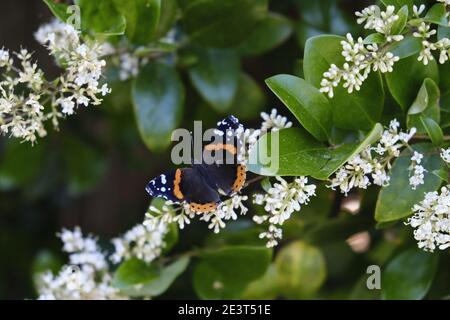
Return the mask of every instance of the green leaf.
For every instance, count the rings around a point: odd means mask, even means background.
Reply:
[[[127,295],[134,297],[150,296],[151,297],[157,296],[165,292],[175,280],[187,267],[189,263],[190,258],[185,256],[164,267],[160,268],[154,265],[150,265],[140,260],[133,258],[127,260],[121,264],[115,273],[113,279],[112,284],[122,292]]]
[[[276,268],[274,264],[271,264],[264,275],[260,278],[250,283],[245,290],[240,299],[249,300],[272,300],[277,297],[278,289],[278,276]]]
[[[159,23],[161,6],[166,0],[129,0],[125,1],[121,0],[113,0],[118,10],[126,19],[126,35],[130,42],[136,44],[145,44],[151,41],[155,33]]]
[[[66,22],[69,15],[67,12],[68,5],[64,3],[57,3],[52,0],[44,0],[44,2],[49,8],[53,15],[59,19],[64,22]]]
[[[381,287],[382,298],[397,300],[401,299],[412,300],[418,300],[424,298],[430,287],[436,273],[439,258],[438,254],[425,253],[422,249],[414,248],[403,252],[390,261],[383,273]]]
[[[414,0],[382,0],[382,1],[386,6],[391,5],[395,6],[397,8],[395,9],[399,9],[406,5],[409,9],[411,12],[414,2]]]
[[[449,180],[449,174],[448,170],[444,168],[441,168],[437,170],[433,170],[432,173],[433,174],[438,177],[443,181],[447,182],[448,184]]]
[[[448,21],[446,17],[447,11],[446,12],[446,7],[443,3],[440,3],[433,5],[428,11],[423,20],[432,23],[448,27]]]
[[[144,142],[150,149],[155,150],[161,149],[167,147],[170,143],[171,132],[178,126],[181,116],[185,93],[183,85],[177,73],[173,67],[161,63],[151,62],[141,69],[132,86],[132,94],[135,114],[140,134]]]
[[[275,261],[278,277],[279,290],[284,296],[290,299],[309,298],[320,289],[326,278],[326,268],[325,259],[321,251],[317,248],[302,241],[296,241],[284,246],[278,254]]]
[[[230,50],[210,49],[196,50],[197,58],[197,63],[189,67],[189,76],[194,86],[205,100],[219,112],[225,112],[230,108],[237,91],[239,83],[239,59],[236,53]]]
[[[440,40],[444,38],[450,38],[450,26],[440,26],[442,25],[438,26],[438,30],[437,35],[438,40]]]
[[[195,267],[193,280],[194,288],[199,297],[203,299],[231,299],[239,297],[249,283],[263,276],[269,266],[271,259],[272,251],[264,247],[250,246],[231,246],[218,249],[204,251],[200,257],[203,260]]]
[[[265,19],[258,24],[241,45],[236,48],[240,54],[249,56],[262,54],[278,46],[288,39],[292,33],[293,29],[291,21],[285,17],[281,15],[273,13],[270,13]]]
[[[119,12],[114,4],[112,0],[98,0],[94,1],[88,0],[77,0],[75,4],[79,5],[81,14],[81,26],[82,30],[93,32],[94,34],[109,35],[119,35],[124,34],[126,26],[126,18]]]
[[[326,180],[345,163],[356,155],[375,142],[381,137],[383,131],[383,127],[381,124],[377,123],[372,129],[360,142],[354,143],[345,143],[338,147],[329,151],[329,155],[330,159],[326,163],[319,171],[312,174],[313,177],[320,180]]]
[[[397,14],[399,18],[392,24],[391,33],[391,34],[396,35],[401,34],[406,25],[408,17],[408,7],[409,6],[405,5],[397,12]]]
[[[316,88],[300,78],[289,75],[276,75],[266,80],[267,85],[288,108],[295,116],[305,129],[313,135],[317,139],[321,141],[326,141],[330,136],[332,121],[332,114],[331,107],[327,99]]]
[[[258,114],[265,109],[266,105],[266,97],[264,93],[258,84],[248,75],[244,73],[241,73],[239,79],[239,84],[238,89],[231,107],[228,112],[234,115],[239,119],[243,120],[254,119]]]
[[[419,200],[423,198],[425,192],[431,192],[437,190],[441,183],[441,179],[429,173],[435,170],[442,168],[443,164],[438,153],[433,153],[434,147],[430,144],[416,144],[412,146],[413,150],[420,152],[424,155],[421,165],[429,172],[425,173],[424,184],[418,186],[414,191],[409,184],[409,173],[408,169],[411,163],[412,151],[405,149],[395,161],[390,172],[390,183],[387,187],[383,187],[380,191],[375,210],[375,220],[379,222],[384,222],[397,220],[406,217],[412,213],[412,208]]]
[[[159,22],[156,28],[155,32],[154,39],[158,39],[167,34],[172,28],[177,20],[178,6],[177,0],[162,0],[161,2]]]
[[[320,180],[325,180],[335,172],[340,167],[351,158],[379,139],[383,131],[383,127],[377,123],[372,129],[361,141],[353,143],[346,143],[336,148],[328,148],[323,144],[315,140],[306,132],[302,129],[298,128],[291,128],[269,133],[262,136],[250,151],[248,169],[253,172],[261,175],[270,176],[280,175],[281,176],[289,176],[308,175]],[[271,145],[274,138],[274,146]]]
[[[426,67],[422,62],[417,61],[417,54],[399,61],[395,64],[393,72],[385,74],[388,87],[393,97],[403,110],[406,110],[412,104],[416,97],[419,90],[422,85],[425,78],[429,78],[437,82],[439,81],[439,74],[436,62],[432,59]]]
[[[384,93],[381,78],[379,73],[372,73],[364,82],[360,90],[349,94],[345,88],[341,85],[335,89],[335,96],[330,101],[333,112],[333,123],[340,128],[358,130],[369,130],[380,120],[384,104]],[[304,65],[304,73],[306,81],[319,88],[324,72],[326,72],[333,63],[340,67],[343,64],[344,60],[341,54],[342,48],[340,43],[344,38],[337,36],[324,35],[308,39],[305,46]]]
[[[380,43],[384,43],[386,40],[384,36],[382,34],[378,33],[373,33],[369,35],[363,40],[364,44],[371,44],[375,43],[379,44]]]
[[[248,170],[261,175],[270,176],[278,175],[283,176],[312,175],[319,171],[326,163],[329,159],[325,145],[316,140],[302,128],[290,128],[268,133],[262,136],[251,150],[249,156]]]
[[[266,17],[268,2],[267,0],[225,0],[221,1],[211,0],[182,0],[178,2],[183,10],[183,17],[182,22],[186,31],[190,35],[191,39],[205,46],[218,47],[227,47],[239,44],[245,39],[258,23]]]
[[[107,166],[106,158],[104,156],[97,148],[84,142],[75,136],[67,134],[63,136],[63,148],[62,153],[65,164],[67,175],[67,180],[66,182],[69,193],[74,194],[78,194],[90,191],[97,185],[104,176],[106,172]]]
[[[440,94],[439,89],[435,82],[431,78],[426,78],[423,83],[419,91],[415,100],[409,109],[408,112],[407,122],[408,128],[416,127],[419,132],[426,132],[426,129],[422,122],[421,118],[428,118],[435,121],[437,123],[439,123],[440,119],[439,98]]]
[[[429,118],[421,116],[420,120],[428,135],[431,139],[434,145],[436,146],[440,146],[443,142],[443,132],[439,125],[436,121],[431,118]]]
[[[9,139],[5,145],[0,160],[0,189],[5,190],[25,186],[37,179],[43,168],[46,154],[47,152],[47,146],[46,142],[42,140],[32,146],[27,142],[23,142],[23,143],[16,139]]]
[[[422,42],[420,38],[417,38],[411,35],[406,35],[402,41],[396,41],[390,45],[389,45],[387,50],[395,56],[397,56],[402,59],[412,56],[419,52],[422,48]],[[394,71],[398,66],[398,61],[394,66]]]

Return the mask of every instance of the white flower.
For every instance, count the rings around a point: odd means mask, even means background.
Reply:
[[[59,102],[62,108],[61,112],[68,115],[72,115],[74,112],[75,104],[72,100],[73,97],[70,97],[61,99],[60,100]]]
[[[413,13],[415,17],[419,17],[424,11],[426,7],[424,4],[422,4],[418,7],[415,5],[413,5]]]
[[[110,90],[107,85],[99,86],[99,82],[105,63],[101,58],[101,47],[94,42],[82,43],[79,32],[71,26],[55,20],[48,24],[41,27],[35,34],[36,39],[47,48],[56,61],[64,70],[58,79],[49,82],[45,79],[43,71],[39,69],[37,63],[31,61],[32,56],[25,48],[14,54],[16,55],[19,67],[14,65],[14,61],[7,50],[0,50],[0,68],[3,68],[0,83],[0,134],[7,134],[34,143],[38,137],[46,136],[45,122],[51,119],[54,129],[58,129],[58,119],[74,113],[74,101],[79,105],[100,104],[102,100],[97,96],[108,94]]]
[[[414,215],[406,222],[414,229],[414,236],[418,243],[418,247],[431,252],[438,248],[444,250],[450,247],[450,193],[447,187],[442,187],[440,195],[438,192],[430,192],[425,194],[425,198],[418,204],[414,205],[413,209]]]
[[[340,41],[343,49],[342,54],[346,60],[341,69],[334,64],[331,64],[329,69],[322,76],[320,92],[327,93],[331,99],[334,95],[334,87],[337,87],[342,80],[342,86],[347,89],[347,93],[352,93],[354,90],[359,91],[363,83],[367,78],[371,71],[392,72],[394,63],[399,60],[399,56],[395,56],[390,52],[386,52],[380,49],[376,43],[365,46],[361,37],[354,41],[352,35],[348,33],[345,40]],[[402,39],[402,35],[393,35],[392,38],[398,41]]]
[[[113,239],[112,242],[115,248],[115,251],[110,258],[114,263],[118,263],[125,259],[129,259],[131,257],[135,257],[148,263],[160,256],[165,245],[164,238],[168,231],[168,226],[166,222],[156,217],[146,216],[146,219],[143,224],[139,224],[126,232],[122,237]]]
[[[366,189],[372,182],[376,185],[383,186],[388,186],[390,179],[388,172],[391,167],[391,161],[400,155],[401,149],[405,147],[417,130],[412,127],[409,132],[399,132],[399,123],[396,119],[390,120],[389,128],[384,130],[380,139],[375,146],[370,146],[363,150],[360,154],[356,155],[340,168],[338,170],[334,176],[330,181],[330,187],[334,190],[338,187],[341,192],[347,195],[350,190],[354,188],[359,188]],[[419,167],[413,183],[420,183],[420,176],[419,171]],[[371,150],[375,152],[372,156]],[[416,155],[417,159],[420,156]],[[371,177],[372,181],[368,178]]]
[[[440,155],[443,161],[447,162],[445,163],[450,163],[450,148],[446,148],[448,149],[441,149],[441,151]]]
[[[137,75],[139,71],[139,66],[140,62],[138,57],[134,56],[129,53],[125,53],[121,55],[120,56],[120,69],[119,76],[120,80],[124,81]]]
[[[395,7],[391,5],[386,6],[386,11],[382,11],[378,6],[373,5],[366,8],[360,12],[356,12],[355,15],[358,17],[357,22],[359,24],[365,23],[364,28],[367,29],[372,29],[386,36],[386,40],[389,42],[394,41],[401,41],[404,37],[401,35],[392,35],[392,29],[393,25],[399,18],[399,16],[395,14]]]
[[[38,284],[39,299],[46,300],[82,300],[125,299],[126,297],[121,295],[118,290],[113,287],[111,283],[112,278],[107,264],[105,254],[100,251],[96,239],[91,236],[83,237],[80,228],[76,227],[73,231],[63,229],[59,236],[63,242],[63,250],[69,253],[69,261],[70,265],[65,265],[57,275],[47,272],[41,275]]]
[[[288,121],[287,122],[287,118],[277,114],[277,110],[276,109],[272,109],[270,115],[264,112],[261,113],[261,116],[264,120],[261,126],[261,132],[266,132],[270,130],[274,131],[285,128],[288,128],[292,126],[292,122]]]

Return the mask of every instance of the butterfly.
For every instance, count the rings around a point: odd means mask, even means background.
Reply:
[[[165,173],[158,176],[149,182],[146,187],[146,191],[153,197],[161,197],[176,203],[180,203],[184,202],[188,204],[191,211],[198,212],[210,212],[215,210],[222,201],[220,195],[229,197],[240,191],[246,180],[246,166],[237,162],[237,157],[239,141],[239,137],[235,134],[242,126],[237,118],[231,115],[217,123],[217,127],[214,131],[215,138],[213,142],[205,145],[203,150],[207,150],[212,153],[219,152],[234,159],[231,164],[219,159],[215,160],[210,164],[204,161],[199,162],[192,160],[191,167],[180,168]]]

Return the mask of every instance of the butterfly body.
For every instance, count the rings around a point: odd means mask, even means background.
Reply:
[[[216,135],[224,137],[223,142],[207,144],[203,149],[212,152],[223,152],[225,158],[220,158],[210,163],[193,161],[192,167],[183,168],[179,168],[166,173],[159,176],[150,181],[146,188],[147,192],[152,196],[157,197],[162,197],[176,203],[186,202],[192,211],[199,212],[209,212],[215,210],[221,202],[221,195],[229,197],[240,191],[245,182],[246,176],[246,169],[244,165],[237,163],[237,148],[236,137],[230,134],[231,130],[236,130],[241,126],[236,117],[230,116],[217,123]],[[232,158],[234,162],[230,163],[225,161],[226,157]]]

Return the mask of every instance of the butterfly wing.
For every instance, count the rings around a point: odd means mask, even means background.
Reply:
[[[146,188],[147,192],[154,197],[162,197],[176,203],[187,202],[192,210],[198,212],[208,212],[216,209],[220,199],[218,192],[209,186],[201,174],[192,168],[181,168],[161,175],[150,181]]]
[[[237,118],[231,115],[217,123],[217,127],[215,131],[216,136],[211,143],[203,147],[207,150],[216,152],[222,152],[221,157],[218,157],[213,163],[209,164],[204,162],[199,165],[201,171],[210,185],[211,185],[225,195],[228,196],[240,191],[246,180],[246,169],[244,165],[238,163],[237,155],[240,145],[239,129],[243,129]],[[223,139],[215,139],[219,137]],[[232,159],[231,164],[229,159]]]

